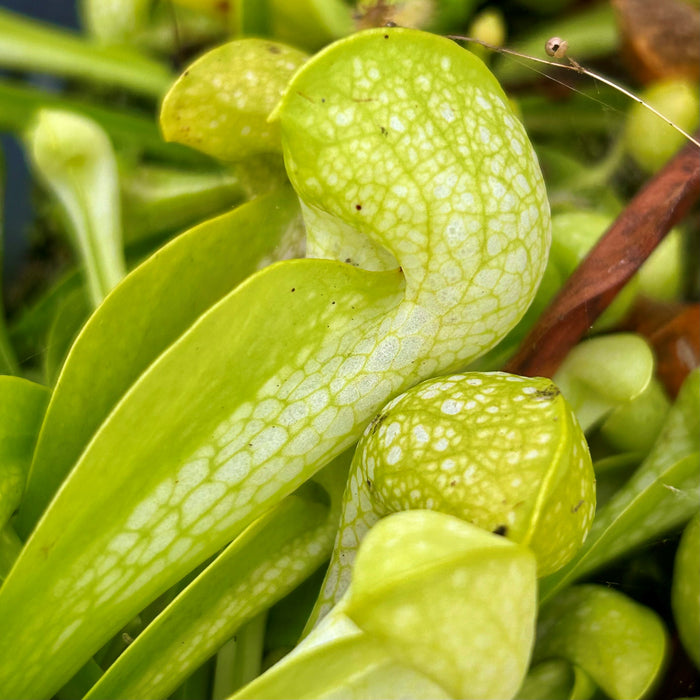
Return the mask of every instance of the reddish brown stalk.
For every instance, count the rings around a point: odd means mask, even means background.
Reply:
[[[568,352],[583,336],[674,225],[680,221],[700,195],[700,150],[690,142],[653,178],[640,190],[573,274],[524,340],[515,356],[507,364],[506,371],[529,376],[552,376]]]

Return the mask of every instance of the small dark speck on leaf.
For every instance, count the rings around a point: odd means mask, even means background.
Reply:
[[[332,301],[331,304],[334,305],[336,304],[336,301]]]
[[[534,395],[535,399],[549,400],[554,398],[560,394],[560,390],[554,385],[550,385],[544,389],[536,391]]]
[[[582,499],[575,505],[577,506],[572,507],[571,510],[572,513],[576,513],[584,503],[584,500]]]
[[[372,487],[372,482],[369,478],[365,480],[368,487],[369,488],[371,489]]]
[[[387,35],[386,33],[384,36],[384,39],[388,39],[389,37],[388,33]]]
[[[382,126],[380,126],[380,130],[382,134],[382,135],[386,136],[387,134],[388,133],[386,128]]]
[[[457,485],[457,481],[456,480],[452,480],[449,485],[452,487],[456,486]]]
[[[507,534],[508,529],[506,525],[500,525],[493,530],[493,534],[504,536]]]
[[[277,54],[281,53],[281,51],[280,47],[273,45],[269,45],[268,47],[268,51],[273,54]]]
[[[296,288],[291,288],[291,292],[295,292]]]
[[[362,206],[361,204],[357,204],[356,203],[355,208],[357,211],[361,211],[362,210]]]
[[[183,77],[187,77],[189,75],[189,71],[187,68],[183,73]]]

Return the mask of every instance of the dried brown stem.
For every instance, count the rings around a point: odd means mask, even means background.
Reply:
[[[674,225],[680,221],[700,195],[700,152],[694,144],[688,143],[663,169],[640,190],[573,274],[530,332],[506,367],[506,371],[529,376],[552,376],[568,352],[583,336]]]

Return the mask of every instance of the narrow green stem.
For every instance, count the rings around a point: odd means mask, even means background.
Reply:
[[[134,51],[123,47],[105,46],[92,43],[71,32],[30,20],[6,10],[0,10],[0,67],[24,71],[41,72],[90,81],[122,88],[157,99],[165,93],[174,78],[166,66]]]
[[[194,671],[169,697],[173,700],[200,700],[211,697],[210,689],[213,672],[213,664],[215,658],[205,662]]]
[[[222,700],[228,697],[233,690],[233,669],[236,657],[238,644],[238,632],[237,635],[228,640],[220,649],[217,653],[215,664],[215,671],[212,694],[213,700]]]
[[[243,626],[236,635],[237,645],[233,668],[231,670],[231,685],[228,696],[257,677],[261,671],[262,656],[267,618],[267,611],[263,611]]]
[[[228,641],[217,653],[215,674],[212,695],[213,700],[223,700],[260,675],[264,640],[267,618],[266,610],[257,615],[241,627],[233,638]]]

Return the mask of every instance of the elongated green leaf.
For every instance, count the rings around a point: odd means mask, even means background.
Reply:
[[[583,585],[572,587],[558,596],[542,609],[538,622],[538,635],[533,656],[535,662],[550,658],[564,658],[581,667],[609,697],[619,700],[630,700],[644,696],[652,687],[663,667],[667,644],[666,633],[659,617],[650,609],[642,606],[616,591],[599,586]]]
[[[506,698],[514,695],[525,674],[534,632],[535,604],[535,564],[533,555],[526,549],[446,514],[418,510],[392,514],[375,525],[361,544],[348,593],[308,638],[282,662],[238,693],[235,698],[321,697],[328,698]]]
[[[551,573],[571,559],[584,541],[595,512],[595,479],[585,438],[563,396],[550,380],[525,378],[503,373],[468,373],[427,380],[390,402],[366,429],[358,445],[344,499],[343,514],[323,590],[309,624],[340,600],[349,583],[351,567],[361,538],[377,520],[393,511],[427,508],[450,514],[530,547],[537,558],[539,576]]]
[[[276,258],[294,252],[298,208],[291,192],[280,190],[194,228],[162,249],[126,279],[94,314],[76,342],[56,387],[39,440],[18,525],[21,533],[27,535],[95,431],[138,376],[203,312],[255,270]]]
[[[245,622],[280,599],[319,566],[330,552],[340,510],[340,503],[350,457],[345,455],[327,468],[334,471],[318,475],[329,488],[330,505],[313,500],[314,491],[305,487],[288,497],[247,529],[173,601],[117,660],[85,698],[94,699],[165,698],[192,672],[208,658]]]
[[[46,350],[44,356],[44,381],[50,386],[54,385],[65,359],[72,344],[90,313],[90,308],[83,289],[78,288],[64,298],[55,315],[46,338]]]
[[[122,87],[158,99],[163,95],[171,80],[170,71],[166,66],[126,47],[100,47],[71,32],[28,19],[3,8],[0,12],[0,64],[4,68],[13,68],[26,71],[36,71],[79,78]]]
[[[19,505],[37,437],[51,392],[44,386],[16,377],[0,375],[0,528],[1,530]]]
[[[630,551],[636,547],[681,525],[691,517],[700,505],[700,411],[698,405],[700,390],[700,370],[696,369],[688,376],[660,434],[650,453],[631,478],[597,514],[585,543],[574,559],[561,570],[542,580],[540,584],[541,601],[545,601],[570,582]]]
[[[382,318],[400,300],[401,278],[396,272],[374,273],[331,261],[297,260],[271,266],[237,288],[206,314],[142,375],[101,426],[30,539],[13,573],[0,591],[0,606],[6,630],[11,617],[22,623],[27,651],[21,675],[12,670],[22,660],[8,650],[0,655],[0,687],[31,687],[38,696],[67,676],[139,609],[201,560],[217,550],[258,515],[295,488],[332,455],[355,440],[365,414],[357,397],[358,376],[337,377],[348,390],[332,402],[327,388],[343,361],[345,343],[355,347],[365,336],[368,324]],[[379,382],[382,366],[375,373],[377,384],[366,413],[374,413],[393,387]],[[290,366],[289,346],[310,357],[310,364],[294,371]],[[325,337],[328,365],[319,367],[312,352]],[[46,595],[55,601],[47,610]],[[388,374],[396,383],[402,375]],[[352,306],[364,309],[361,317]],[[314,426],[327,426],[321,434]],[[50,570],[53,584],[46,585]],[[66,628],[65,615],[73,621]]]
[[[545,264],[549,225],[546,197],[534,154],[502,91],[478,59],[442,38],[397,28],[359,34],[322,52],[295,75],[279,111],[288,169],[304,200],[316,250],[333,248],[329,237],[320,237],[319,223],[357,243],[372,236],[374,249],[387,248],[399,268],[370,271],[333,260],[284,261],[255,274],[208,310],[142,373],[115,406],[111,399],[86,437],[92,437],[34,532],[0,593],[4,635],[0,639],[0,695],[50,694],[134,614],[358,438],[369,418],[393,395],[431,374],[456,368],[497,342],[517,320],[531,300]],[[373,84],[348,93],[359,56]],[[419,163],[418,150],[398,147],[406,138],[431,157]],[[385,96],[372,103],[354,100],[377,90]],[[405,189],[388,196],[389,181]],[[410,108],[413,99],[428,107],[423,112]],[[329,96],[329,109],[324,109],[319,90]]]
[[[697,514],[685,529],[677,551],[674,569],[672,592],[672,601],[674,616],[684,648],[697,667],[700,668],[700,514]]]

